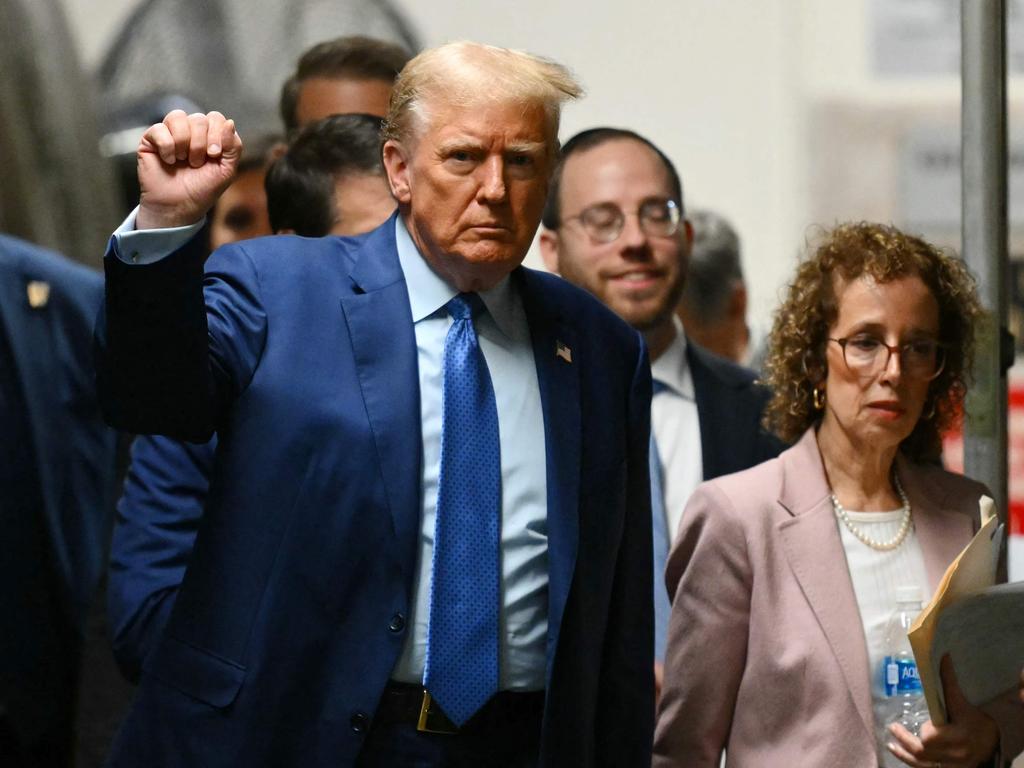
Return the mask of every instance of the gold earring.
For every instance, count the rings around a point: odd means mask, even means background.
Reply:
[[[813,391],[812,395],[814,408],[819,411],[824,409],[825,405],[825,390],[816,386]]]
[[[935,417],[937,410],[937,398],[932,400],[930,407],[927,412],[922,418],[926,421],[930,421]]]

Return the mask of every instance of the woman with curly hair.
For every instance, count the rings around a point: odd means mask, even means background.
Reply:
[[[960,413],[972,361],[974,328],[981,312],[972,278],[959,260],[891,227],[857,222],[828,231],[799,268],[775,320],[765,378],[775,394],[766,412],[766,424],[794,446],[775,460],[701,485],[686,506],[665,575],[673,605],[655,745],[655,766],[718,767],[724,749],[727,766],[819,766],[859,768],[903,762],[916,768],[974,766],[1011,756],[1022,749],[1022,723],[998,723],[963,699],[952,673],[945,676],[950,723],[938,727],[926,722],[917,736],[897,725],[888,730],[873,702],[872,680],[884,654],[882,633],[900,587],[918,588],[922,597],[932,594],[945,569],[976,531],[982,485],[939,468],[940,434]]]

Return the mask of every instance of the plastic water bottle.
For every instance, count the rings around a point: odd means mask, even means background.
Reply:
[[[890,724],[898,722],[913,734],[918,735],[921,727],[930,717],[908,635],[911,626],[922,609],[921,592],[917,586],[897,587],[897,604],[886,624],[884,632],[885,655],[883,659],[876,689],[876,716],[880,753],[885,758],[884,765],[904,765],[891,755],[884,746],[894,739],[887,730]]]

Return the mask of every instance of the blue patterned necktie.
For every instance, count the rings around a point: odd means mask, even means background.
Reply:
[[[665,583],[665,570],[670,542],[666,512],[660,459],[652,428],[649,447],[653,550],[655,635],[654,639],[655,657],[656,661],[663,661],[667,642],[668,625],[671,607]],[[653,382],[654,394],[664,390],[665,385],[660,382]]]
[[[498,689],[499,659],[499,570],[501,475],[498,417],[493,387],[472,320],[484,307],[477,294],[459,294],[446,304],[453,321],[445,339],[443,371],[441,450],[432,563],[429,619],[424,678],[425,687],[451,721],[461,727]]]

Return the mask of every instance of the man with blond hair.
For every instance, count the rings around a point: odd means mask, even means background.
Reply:
[[[399,212],[367,236],[316,240],[282,237],[229,245],[204,265],[193,236],[236,167],[242,142],[225,116],[173,113],[147,131],[139,146],[140,205],[118,231],[107,255],[107,312],[98,329],[101,397],[110,422],[131,431],[205,440],[216,430],[220,443],[207,511],[165,634],[147,661],[138,696],[113,752],[112,766],[581,766],[647,765],[653,722],[651,539],[648,452],[650,374],[641,337],[581,290],[520,266],[539,222],[557,149],[559,105],[581,91],[564,67],[526,54],[472,43],[456,43],[421,53],[400,74],[385,125],[383,160]]]

